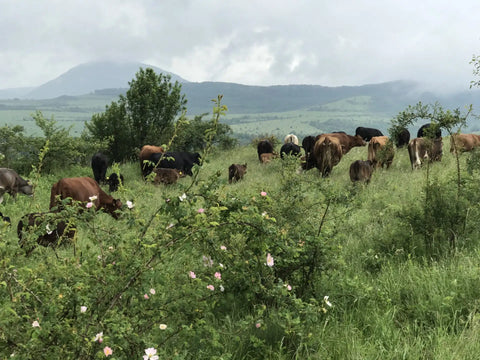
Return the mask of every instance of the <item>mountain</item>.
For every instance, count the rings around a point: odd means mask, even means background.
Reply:
[[[65,95],[70,96],[76,96],[90,93],[98,89],[113,88],[128,88],[128,82],[134,78],[140,67],[145,68],[150,67],[157,73],[170,74],[173,82],[178,81],[185,84],[186,80],[177,75],[147,64],[132,62],[90,62],[79,65],[69,70],[58,77],[26,93],[23,97],[33,99],[46,99],[53,98]]]

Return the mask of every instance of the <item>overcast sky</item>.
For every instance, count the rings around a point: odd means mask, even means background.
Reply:
[[[259,0],[133,0],[0,0],[0,89],[6,88],[41,85],[79,64],[99,60],[137,61],[160,67],[191,81],[224,81],[255,85],[298,84],[312,84],[330,86],[376,83],[402,79],[419,81],[441,90],[467,90],[473,77],[472,55],[480,55],[480,0],[474,0],[329,0]]]

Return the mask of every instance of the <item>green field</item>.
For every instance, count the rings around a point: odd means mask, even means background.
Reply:
[[[466,162],[470,154],[461,155],[461,193],[457,192],[455,159],[445,138],[443,161],[412,172],[406,149],[398,149],[391,169],[375,171],[370,185],[352,185],[347,172],[352,161],[367,158],[367,148],[353,148],[334,169],[330,178],[321,178],[316,169],[299,173],[297,160],[276,160],[266,165],[259,164],[255,147],[245,146],[225,152],[212,152],[196,178],[184,177],[175,186],[155,186],[142,180],[137,162],[118,165],[125,178],[125,187],[114,196],[134,203],[118,221],[105,214],[69,212],[66,216],[74,220],[78,229],[76,242],[56,249],[38,248],[27,258],[17,242],[16,223],[24,213],[48,210],[50,186],[62,176],[92,176],[90,167],[73,167],[35,179],[35,197],[18,196],[16,201],[6,196],[0,210],[12,218],[12,226],[1,228],[0,329],[0,357],[28,359],[58,358],[75,359],[102,358],[105,345],[111,348],[116,359],[141,358],[147,348],[154,347],[161,358],[184,359],[477,359],[479,351],[480,261],[478,170],[466,173]],[[235,184],[227,183],[227,168],[231,163],[248,163],[246,178]],[[270,253],[275,261],[272,267],[267,265],[266,255]],[[205,255],[211,256],[214,265],[205,265]],[[102,331],[104,338],[101,344],[94,337]]]

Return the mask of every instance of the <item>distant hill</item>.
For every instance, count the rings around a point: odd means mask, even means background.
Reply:
[[[99,89],[112,88],[128,88],[128,82],[135,78],[135,74],[139,71],[140,67],[145,68],[149,67],[155,70],[156,73],[170,74],[173,81],[178,81],[186,84],[186,80],[177,75],[153,66],[145,64],[133,62],[124,63],[108,62],[91,62],[76,66],[54,79],[33,89],[21,97],[32,99],[48,99],[58,97],[64,95],[71,96],[75,96],[87,94]]]

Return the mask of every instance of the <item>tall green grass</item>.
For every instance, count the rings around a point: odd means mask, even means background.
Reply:
[[[211,178],[219,173],[218,202],[227,203],[234,198],[247,199],[256,205],[263,190],[270,198],[266,212],[275,219],[280,233],[275,245],[287,255],[289,243],[317,241],[322,245],[315,266],[318,273],[298,296],[296,307],[273,303],[265,308],[250,305],[244,299],[231,297],[209,311],[199,305],[198,311],[205,311],[202,321],[210,325],[189,338],[190,344],[175,342],[175,336],[164,344],[162,353],[170,358],[210,359],[477,359],[479,354],[480,259],[476,191],[478,173],[470,175],[462,170],[465,192],[471,194],[463,231],[459,232],[455,248],[433,242],[446,250],[427,257],[421,226],[408,217],[410,213],[424,209],[427,168],[412,172],[406,149],[397,149],[393,164],[389,170],[376,170],[369,185],[351,184],[348,173],[349,166],[354,160],[367,158],[367,147],[352,149],[333,170],[329,178],[321,178],[316,169],[300,173],[297,160],[275,160],[269,164],[260,164],[254,146],[246,146],[229,151],[215,151],[203,166],[192,192],[200,196]],[[7,248],[3,253],[16,254],[8,268],[28,266],[38,272],[47,272],[70,257],[72,245],[55,250],[38,247],[29,258],[17,246],[16,224],[24,213],[48,210],[50,186],[62,177],[93,175],[90,168],[74,167],[39,179],[33,199],[20,195],[14,200],[6,195],[0,211],[12,218],[12,227],[0,227],[0,237]],[[177,198],[193,181],[188,176],[172,186],[157,186],[143,182],[138,163],[120,164],[120,171],[125,177],[125,185],[114,197],[134,201],[137,217],[134,227],[141,227],[153,220],[147,236],[154,239],[157,233],[162,233],[169,220],[155,217],[155,210],[168,199]],[[100,253],[102,238],[121,243],[136,243],[136,235],[127,219],[116,221],[107,215],[99,213],[87,223],[79,223],[75,251],[94,261]],[[445,198],[437,203],[453,207],[451,190],[456,188],[455,161],[445,145],[442,162],[430,164],[429,180]],[[161,259],[167,271],[159,271],[158,284],[182,284],[182,278],[176,274],[188,272],[198,255],[188,247],[165,253]],[[228,185],[228,166],[233,163],[248,163],[244,180]],[[11,299],[5,286],[1,286],[2,316],[8,317],[8,303]],[[225,240],[243,246],[243,234],[225,234]],[[1,358],[9,358],[12,346],[0,350]],[[45,290],[64,294],[68,289],[51,288]],[[205,201],[199,196],[195,207],[202,207]],[[463,170],[468,154],[463,154],[461,160]],[[333,307],[326,306],[323,297],[327,296]],[[114,357],[123,358],[121,352],[114,350]],[[294,293],[301,284],[292,284]],[[261,328],[253,326],[260,318]],[[205,240],[211,230],[205,228]],[[178,307],[179,312],[193,310]],[[64,283],[73,281],[74,273]],[[292,259],[275,259],[280,263]]]

